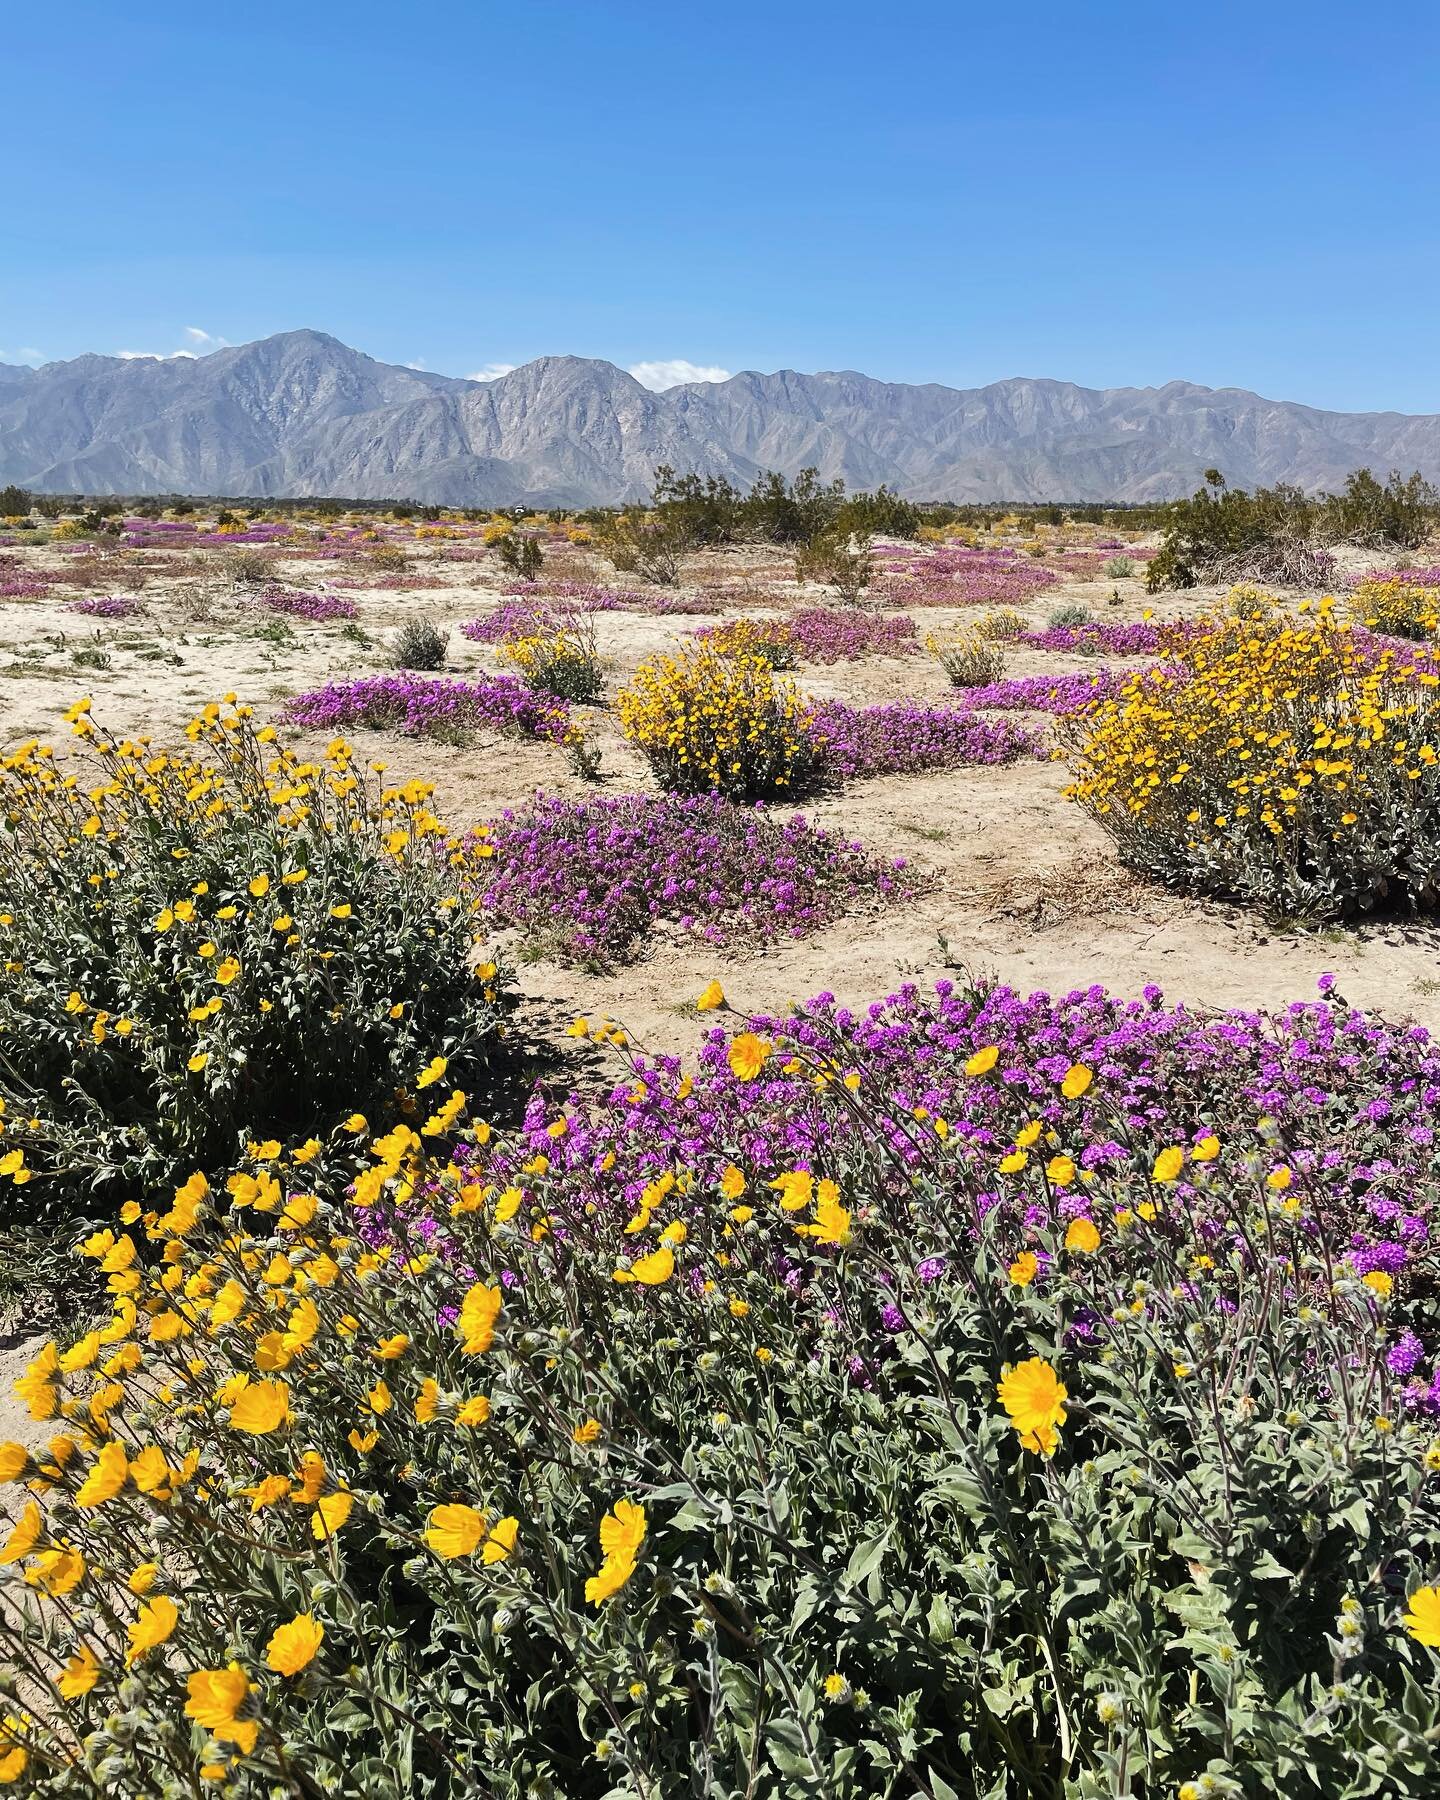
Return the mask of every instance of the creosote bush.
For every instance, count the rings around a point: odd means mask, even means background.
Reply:
[[[58,1223],[108,1210],[132,1193],[231,1165],[252,1137],[323,1135],[352,1111],[383,1118],[426,1055],[450,1056],[470,1080],[498,1056],[507,1001],[494,964],[470,967],[474,923],[446,869],[446,835],[431,810],[429,783],[384,789],[358,772],[341,739],[317,762],[306,762],[252,722],[249,709],[211,706],[189,726],[187,749],[165,752],[146,739],[113,740],[96,728],[84,700],[67,714],[81,743],[78,759],[62,763],[32,741],[0,762],[0,1167],[8,1222]]]
[[[801,545],[796,551],[794,563],[796,581],[801,583],[812,582],[833,587],[842,601],[849,605],[857,605],[874,578],[875,564],[868,537],[856,536],[840,528],[833,528]]]

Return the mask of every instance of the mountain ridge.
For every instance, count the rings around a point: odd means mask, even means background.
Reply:
[[[1440,415],[1340,412],[1177,380],[1156,386],[1095,389],[1049,377],[1017,377],[968,389],[880,381],[857,371],[742,371],[720,383],[689,382],[655,393],[618,365],[592,358],[547,355],[485,382],[382,363],[322,332],[303,328],[195,357],[123,358],[90,354],[33,368],[0,363],[0,480],[42,491],[135,495],[191,492],[263,499],[306,495],[478,505],[584,506],[644,498],[657,463],[748,484],[766,468],[791,476],[808,465],[854,489],[886,485],[913,499],[968,501],[1148,501],[1190,492],[1211,465],[1242,487],[1288,481],[1309,489],[1337,488],[1355,466],[1413,469],[1440,481]]]

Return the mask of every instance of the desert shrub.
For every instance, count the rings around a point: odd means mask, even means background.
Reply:
[[[875,564],[869,540],[835,530],[822,533],[800,545],[795,554],[794,569],[797,582],[813,582],[834,587],[841,599],[848,604],[856,606],[874,578]]]
[[[1440,523],[1440,492],[1417,472],[1404,479],[1394,470],[1383,486],[1366,467],[1349,475],[1343,494],[1328,497],[1325,506],[1328,527],[1333,537],[1371,548],[1390,546],[1409,549],[1417,548]]]
[[[1172,663],[1136,677],[1077,725],[1070,739],[1075,780],[1068,793],[1098,819],[1129,865],[1170,885],[1250,901],[1287,915],[1337,916],[1382,905],[1433,907],[1440,870],[1440,705],[1434,679],[1394,650],[1376,651],[1335,622],[1328,603],[1304,621],[1229,619],[1172,647]]]
[[[30,513],[32,504],[32,494],[28,491],[10,482],[0,489],[0,518],[15,519],[27,517]]]
[[[838,479],[828,484],[821,482],[816,467],[803,468],[791,482],[776,472],[767,472],[758,477],[745,501],[744,514],[747,533],[764,541],[782,545],[808,544],[826,533],[834,533],[844,498],[844,482]]]
[[[979,635],[997,642],[1015,642],[1028,630],[1025,618],[1013,609],[999,608],[981,617],[976,623],[975,630]]]
[[[876,492],[856,494],[845,500],[836,513],[834,529],[845,534],[868,538],[875,536],[914,539],[919,535],[921,514],[915,503],[903,499],[882,485]]]
[[[1068,603],[1055,608],[1047,617],[1046,628],[1050,630],[1071,629],[1086,625],[1091,621],[1088,609],[1083,605],[1075,603]]]
[[[609,519],[596,530],[596,545],[618,572],[637,575],[642,581],[661,586],[672,586],[678,583],[681,557],[694,546],[685,518],[672,514],[650,514],[639,508],[627,508]]]
[[[623,733],[644,753],[663,789],[680,794],[716,792],[734,801],[757,801],[796,792],[810,771],[812,759],[805,699],[789,681],[776,681],[768,663],[751,656],[727,656],[701,642],[678,655],[661,655],[641,665],[629,686],[617,695],[616,708]]]
[[[1417,1800],[1436,1789],[1437,1459],[1416,1364],[1433,1353],[1406,1327],[1410,1272],[1434,1253],[1400,1249],[1396,1276],[1353,1245],[1352,1221],[1387,1200],[1393,1113],[1424,1127],[1434,1048],[1336,1007],[1209,1019],[1078,993],[1062,1004],[946,985],[928,1004],[912,990],[855,1018],[828,1005],[709,1037],[697,1069],[630,1061],[610,1095],[536,1103],[513,1136],[478,1125],[448,1154],[464,1090],[401,1128],[297,1166],[293,1144],[274,1144],[226,1209],[197,1182],[147,1195],[149,1213],[82,1246],[112,1277],[114,1319],[63,1356],[50,1345],[20,1385],[37,1420],[69,1414],[60,1450],[5,1446],[5,1479],[45,1481],[45,1510],[29,1501],[3,1553],[24,1571],[0,1624],[16,1667],[1,1765],[36,1794],[196,1792],[221,1777],[239,1800],[289,1792],[363,1799],[695,1794],[698,1753],[712,1794],[855,1800],[874,1794],[1288,1794],[1306,1800],[1371,1791]],[[1405,1162],[1435,1191],[1427,1153],[1404,1147]],[[164,1267],[140,1268],[136,1238],[149,1235]]]
[[[1136,565],[1132,558],[1125,556],[1117,556],[1106,560],[1101,566],[1100,572],[1105,578],[1115,580],[1127,578],[1134,576]]]
[[[503,567],[522,580],[532,581],[538,578],[543,567],[544,557],[539,538],[533,534],[510,531],[502,536],[496,543],[497,555]]]
[[[447,1055],[472,1075],[485,1066],[503,1013],[496,977],[478,983],[467,963],[472,930],[449,882],[427,784],[370,792],[338,740],[320,764],[304,763],[239,710],[210,707],[188,730],[193,749],[168,754],[101,735],[82,701],[70,713],[83,747],[71,774],[31,743],[0,766],[0,945],[0,1087],[10,1179],[8,1218],[53,1222],[97,1211],[143,1189],[230,1166],[250,1138],[326,1133],[352,1111],[382,1114],[430,1054]]]
[[[490,854],[473,864],[485,910],[497,924],[521,929],[539,951],[606,970],[634,959],[658,920],[717,945],[739,942],[766,943],[807,935],[857,907],[902,899],[919,885],[901,862],[883,860],[801,818],[779,819],[758,808],[738,806],[714,793],[686,797],[634,795],[578,801],[546,796],[482,829],[478,837]]]
[[[1321,503],[1296,487],[1283,485],[1253,492],[1228,488],[1220,471],[1208,470],[1205,483],[1191,498],[1170,506],[1162,546],[1146,567],[1146,586],[1151,591],[1195,586],[1203,581],[1261,581],[1280,585],[1307,586],[1324,584],[1333,569],[1333,561],[1322,547],[1327,528]]]
[[[434,671],[444,667],[448,652],[448,633],[429,619],[407,620],[396,634],[393,645],[393,659],[397,668],[421,671]]]
[[[1003,672],[1005,656],[994,640],[983,636],[977,631],[956,630],[945,634],[930,634],[926,639],[926,649],[939,662],[952,686],[962,689],[997,681]]]
[[[779,620],[733,620],[720,625],[697,628],[694,635],[716,652],[729,657],[740,656],[760,660],[776,671],[793,671],[798,661],[788,622]]]
[[[51,534],[52,542],[71,542],[87,540],[94,535],[94,529],[85,525],[81,519],[65,519],[56,525]]]
[[[262,587],[276,580],[276,563],[273,553],[258,547],[243,545],[220,552],[217,561],[222,578],[237,587]]]
[[[654,471],[651,507],[657,515],[674,528],[677,537],[693,547],[731,544],[745,533],[744,495],[723,476],[691,474],[677,475],[670,465],[660,465]]]
[[[1369,580],[1358,585],[1349,597],[1349,610],[1366,626],[1385,634],[1419,640],[1433,639],[1440,630],[1440,594],[1432,587],[1408,584],[1400,579],[1393,578],[1386,580]]]
[[[411,558],[403,547],[397,544],[380,542],[369,546],[365,552],[367,563],[383,575],[393,575],[405,573],[411,566]]]
[[[521,634],[503,638],[499,654],[522,674],[533,688],[571,704],[596,704],[604,689],[604,668],[599,654],[592,617],[572,606],[552,602],[543,607],[542,614]]]

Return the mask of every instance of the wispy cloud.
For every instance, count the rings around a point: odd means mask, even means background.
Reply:
[[[645,387],[655,391],[661,391],[680,384],[695,382],[721,382],[729,379],[732,372],[719,366],[695,364],[685,358],[644,361],[630,366],[628,372]]]
[[[199,345],[207,345],[217,348],[228,347],[228,339],[210,333],[202,328],[187,325],[184,329],[184,335],[193,343]]]
[[[405,363],[401,366],[413,371],[424,371],[426,367],[425,361],[416,359]]]
[[[196,352],[182,349],[166,353],[150,352],[123,349],[115,353],[122,360],[154,360],[158,361],[182,359],[189,360],[197,360]]]
[[[0,348],[0,362],[15,364],[40,364],[46,360],[43,352],[35,347],[22,347],[13,353]]]
[[[469,373],[465,378],[474,381],[485,382],[497,379],[513,371],[518,365],[502,362],[491,362]]]

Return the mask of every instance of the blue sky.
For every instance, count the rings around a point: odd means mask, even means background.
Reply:
[[[308,324],[381,358],[461,374],[559,352],[718,369],[855,368],[889,379],[973,385],[1013,375],[1050,375],[1097,386],[1185,379],[1344,408],[1440,411],[1440,111],[1440,12],[1432,3],[1274,0],[997,5],[729,0],[717,7],[520,0],[507,5],[256,0],[227,10],[78,2],[8,51],[0,152],[11,176],[0,241],[0,360],[206,349]]]

